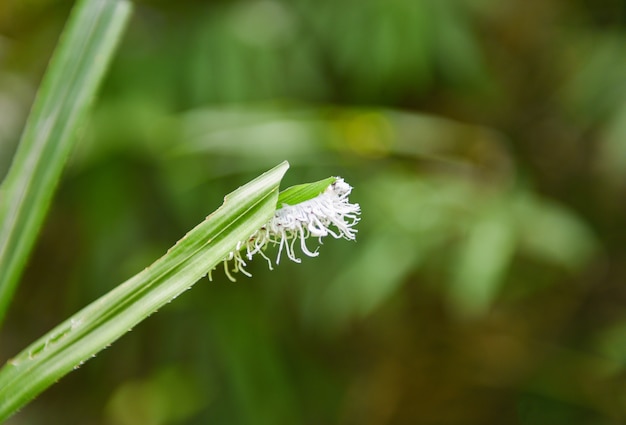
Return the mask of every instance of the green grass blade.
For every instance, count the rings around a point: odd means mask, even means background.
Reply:
[[[51,201],[56,186],[69,153],[76,139],[77,130],[82,123],[131,12],[130,2],[123,0],[80,0],[74,9],[47,70],[29,116],[17,151],[7,176],[0,189],[0,324],[3,318]]]
[[[189,232],[161,258],[144,270],[83,309],[34,343],[8,362],[0,371],[0,421],[5,419],[50,385],[117,339],[149,315],[188,289],[233,250],[239,241],[245,240],[271,218],[276,208],[279,184],[289,165],[285,162],[227,196],[222,207]]]
[[[280,192],[278,202],[278,208],[281,208],[284,204],[291,205],[297,205],[297,204],[314,198],[327,189],[332,184],[336,181],[337,177],[331,177],[314,182],[292,186]]]

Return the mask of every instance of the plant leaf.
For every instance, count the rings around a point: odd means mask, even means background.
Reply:
[[[77,129],[81,126],[131,12],[131,4],[125,0],[81,0],[75,7],[45,75],[29,116],[10,169],[0,189],[0,324],[4,316],[46,213],[64,165],[76,139]]]
[[[316,197],[338,179],[335,177],[330,177],[325,179],[315,182],[292,186],[280,192],[278,200],[277,208],[281,208],[284,204],[293,205],[309,200]]]
[[[271,218],[275,210],[280,182],[290,164],[284,162],[227,196],[221,207],[183,237],[162,257],[150,266],[83,309],[32,344],[11,360],[0,370],[0,422],[56,381],[117,339],[160,307],[169,302],[188,289],[233,250],[238,242],[246,239]]]

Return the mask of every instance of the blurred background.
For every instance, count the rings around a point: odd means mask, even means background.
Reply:
[[[168,1],[137,1],[135,13],[64,177],[1,334],[0,361],[4,362],[54,325],[148,265],[221,204],[224,195],[285,159],[292,163],[283,187],[339,174],[355,187],[351,199],[362,206],[358,242],[326,240],[319,256],[297,264],[284,262],[271,273],[262,258],[252,262],[253,279],[241,275],[233,285],[218,268],[213,281],[203,280],[81,368],[60,381],[7,423],[15,425],[54,423],[106,425],[227,424],[433,424],[444,425],[503,424],[626,424],[626,5],[619,0],[276,0]],[[0,3],[0,177],[5,174],[39,82],[73,2],[67,0],[5,0]]]

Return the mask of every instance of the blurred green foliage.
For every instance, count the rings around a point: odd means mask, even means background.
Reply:
[[[327,241],[319,257],[268,271],[262,260],[252,263],[253,280],[242,277],[233,286],[221,275],[197,286],[54,387],[8,423],[48,423],[52,416],[66,423],[129,424],[219,423],[240,424],[616,424],[626,420],[626,202],[626,7],[620,1],[370,0],[256,0],[164,2],[140,1],[80,146],[75,152],[0,338],[0,358],[4,361],[49,328],[157,258],[187,230],[219,205],[224,194],[285,158],[293,165],[284,186],[339,174],[355,187],[352,197],[364,210],[357,243]],[[58,0],[5,1],[0,8],[0,176],[5,173],[34,92],[72,2]]]

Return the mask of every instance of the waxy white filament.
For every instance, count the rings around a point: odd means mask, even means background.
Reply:
[[[301,259],[296,255],[295,245],[298,240],[301,251],[306,255],[313,257],[318,255],[318,248],[312,251],[307,246],[305,240],[310,237],[317,237],[321,245],[323,237],[330,235],[336,238],[343,238],[349,240],[355,240],[357,231],[354,227],[360,219],[360,206],[349,202],[348,197],[352,189],[343,179],[337,178],[326,190],[316,197],[295,205],[284,205],[276,211],[272,219],[254,233],[245,241],[240,241],[234,250],[229,253],[223,260],[226,275],[232,281],[236,281],[230,272],[240,272],[248,276],[252,276],[245,269],[246,264],[244,257],[249,260],[258,252],[268,263],[270,270],[272,270],[272,262],[264,252],[268,245],[279,245],[276,262],[278,266],[283,250],[291,261],[300,263]],[[232,261],[232,271],[228,268]],[[208,278],[211,279],[211,271]]]

